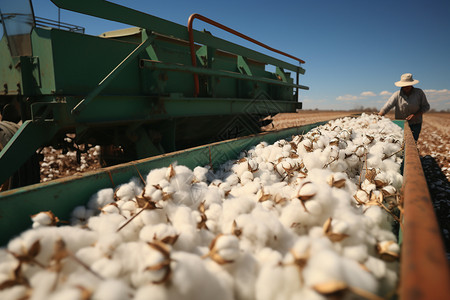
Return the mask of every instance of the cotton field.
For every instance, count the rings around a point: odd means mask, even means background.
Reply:
[[[144,178],[134,178],[115,189],[102,189],[91,197],[86,205],[74,208],[70,225],[64,224],[49,210],[32,216],[33,228],[12,239],[5,248],[0,250],[0,299],[165,299],[327,299],[330,295],[342,299],[380,299],[394,295],[399,280],[398,263],[400,249],[393,228],[400,211],[398,192],[403,184],[401,172],[403,130],[386,118],[364,114],[360,117],[338,119],[289,140],[279,140],[273,144],[261,143],[214,170],[207,166],[199,166],[192,170],[176,163],[164,168],[151,170]]]

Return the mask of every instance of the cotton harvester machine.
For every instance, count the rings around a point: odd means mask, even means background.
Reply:
[[[19,186],[38,180],[30,159],[42,146],[69,147],[67,134],[71,134],[76,145],[102,145],[103,161],[114,164],[114,160],[127,161],[156,155],[207,143],[257,132],[264,117],[282,112],[295,112],[302,104],[297,100],[299,90],[309,88],[298,84],[300,74],[305,72],[301,66],[302,60],[274,49],[200,15],[191,15],[187,27],[106,1],[98,0],[51,0],[59,8],[126,24],[136,27],[104,33],[100,36],[84,35],[84,28],[36,17],[30,0],[3,1],[0,8],[4,33],[0,43],[0,108],[2,113],[0,148],[0,183],[12,178],[21,165],[29,164],[14,176],[19,178]],[[201,32],[191,28],[196,18],[298,62],[298,66],[213,36],[208,32]],[[273,72],[265,71],[266,65],[274,66]],[[288,71],[294,72],[296,83]]]

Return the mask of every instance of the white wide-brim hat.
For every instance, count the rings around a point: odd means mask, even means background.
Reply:
[[[408,73],[404,73],[406,74],[401,75],[401,80],[396,82],[395,83],[396,86],[399,87],[411,86],[420,82],[418,80],[414,80],[412,74]]]

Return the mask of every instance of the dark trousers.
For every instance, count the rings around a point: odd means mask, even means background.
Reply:
[[[422,123],[417,123],[419,124],[409,124],[409,126],[412,132],[414,138],[417,143],[417,139],[418,140],[422,125]]]

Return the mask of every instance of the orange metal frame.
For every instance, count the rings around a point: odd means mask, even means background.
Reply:
[[[306,63],[303,60],[281,51],[273,48],[241,33],[219,23],[210,19],[199,14],[192,14],[189,18],[188,23],[188,27],[189,39],[191,55],[192,66],[196,67],[197,65],[195,50],[193,31],[193,20],[198,19],[217,27],[260,46],[265,48],[276,53],[280,54],[295,60],[301,63]],[[198,74],[194,74],[195,92],[196,97],[199,93],[199,85]]]
[[[403,238],[401,258],[401,270],[400,299],[450,299],[450,276],[449,265],[445,253],[440,230],[436,218],[415,142],[407,122],[405,122],[404,138],[405,144],[404,185],[404,201]]]

